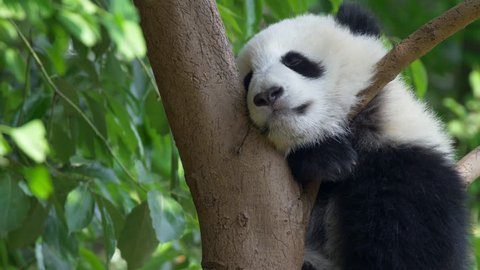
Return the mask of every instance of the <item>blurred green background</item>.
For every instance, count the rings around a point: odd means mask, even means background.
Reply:
[[[192,200],[185,182],[181,165],[146,55],[146,50],[137,12],[129,0],[0,0],[0,269],[126,269],[127,261],[130,268],[155,269],[200,269],[201,248],[198,222]],[[427,56],[411,65],[403,74],[419,97],[428,101],[445,122],[449,132],[455,139],[459,157],[480,144],[480,22],[476,22],[436,48]],[[342,0],[217,0],[219,9],[235,53],[254,34],[270,23],[308,11],[320,14],[335,13]],[[386,44],[394,44],[423,24],[460,1],[403,0],[395,1],[359,0],[377,15],[383,27]],[[474,183],[470,188],[473,232],[472,239],[476,261],[480,253],[479,209],[480,205],[480,183]]]

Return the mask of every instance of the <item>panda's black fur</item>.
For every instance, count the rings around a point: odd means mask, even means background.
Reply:
[[[339,23],[346,26],[350,29],[352,33],[362,35],[370,35],[379,37],[381,33],[380,28],[377,21],[374,16],[364,9],[358,5],[346,2],[341,5],[335,18]]]
[[[306,243],[331,260],[342,270],[431,270],[435,269],[452,270],[468,269],[467,214],[465,208],[465,187],[454,167],[439,153],[434,150],[419,146],[407,145],[381,145],[372,148],[364,139],[366,135],[374,140],[377,129],[375,125],[376,111],[371,109],[381,100],[381,95],[363,112],[355,118],[349,136],[333,137],[313,146],[298,149],[287,155],[287,161],[296,180],[303,184],[317,178],[316,173],[322,176],[322,182],[306,237]],[[324,211],[329,202],[335,204],[336,223],[336,249],[332,255],[324,248],[329,235],[325,231]],[[320,270],[307,262],[303,265],[302,270]]]
[[[384,139],[385,127],[379,125],[388,116],[382,115],[381,107],[387,102],[386,89],[352,120],[341,125],[326,128],[314,141],[294,142],[300,136],[286,132],[285,138],[270,138],[277,147],[287,153],[286,158],[294,178],[304,186],[311,181],[323,181],[311,217],[306,236],[305,262],[302,269],[307,270],[462,270],[469,268],[468,233],[468,215],[465,207],[466,197],[465,188],[445,147],[431,147],[437,143],[419,140],[396,140],[397,135]],[[348,29],[352,35],[379,37],[381,32],[373,16],[356,4],[343,4],[334,20]],[[265,68],[245,65],[247,57],[257,57],[245,53],[239,56],[240,69],[245,77],[245,87],[249,92],[250,83],[255,76],[264,76],[268,79],[257,79],[254,86],[264,92],[258,85],[270,78]],[[249,102],[252,121],[257,125],[264,124],[261,128],[268,131],[270,118],[263,118],[263,114],[271,116],[276,110],[255,108],[267,105]],[[328,77],[329,66],[324,67],[322,61],[318,64]],[[275,127],[280,130],[290,123],[285,121]],[[261,45],[244,50],[262,50]],[[401,130],[406,135],[414,130]],[[311,106],[306,106],[303,114],[307,113]],[[289,144],[283,147],[282,142],[289,140]],[[401,83],[392,88],[404,88]],[[305,137],[315,137],[316,132]],[[328,132],[331,130],[341,130],[341,132]],[[302,69],[303,74],[309,73]],[[252,112],[252,108],[259,111]]]

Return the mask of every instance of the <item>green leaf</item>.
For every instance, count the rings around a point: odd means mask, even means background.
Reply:
[[[150,91],[147,96],[145,100],[145,113],[144,115],[146,119],[144,121],[160,135],[167,135],[170,131],[167,118],[162,102],[158,100],[158,96],[154,91]]]
[[[67,51],[70,39],[67,33],[64,28],[62,28],[59,24],[55,24],[51,26],[54,34],[54,39],[51,45],[45,49],[50,60],[55,70],[58,75],[64,75],[66,70],[65,57],[66,50]]]
[[[307,1],[303,0],[287,0],[287,1],[289,4],[290,8],[294,13],[295,14],[299,14],[304,13],[309,10],[308,9]]]
[[[45,128],[41,120],[34,120],[18,128],[13,128],[10,134],[12,138],[18,147],[26,154],[31,158],[38,163],[44,162],[49,151],[48,143],[45,136],[46,132]]]
[[[42,199],[48,199],[53,191],[53,185],[48,170],[43,166],[37,166],[33,168],[28,168],[24,169],[24,175],[28,182],[29,187],[31,191],[37,198]]]
[[[114,233],[115,233],[114,237],[117,239],[119,238],[123,230],[125,223],[126,219],[122,212],[120,212],[114,204],[108,200],[104,198],[102,198],[102,203],[112,222],[114,229]]]
[[[277,20],[283,19],[288,17],[292,15],[292,11],[291,9],[288,1],[267,0],[266,0],[266,4],[267,4],[274,18]]]
[[[445,98],[443,102],[444,105],[457,115],[457,117],[462,118],[466,117],[468,113],[467,112],[465,108],[455,100],[451,98]]]
[[[5,139],[0,132],[0,156],[4,156],[10,152],[11,150],[10,146],[9,145]]]
[[[12,180],[9,174],[5,173],[0,173],[0,238],[4,237],[11,231],[20,227],[27,216],[30,206],[30,202],[28,198],[20,188],[16,181]]]
[[[71,135],[72,130],[68,128],[70,119],[66,120],[67,119],[58,119],[58,121],[52,120],[50,127],[50,140],[51,144],[50,144],[52,152],[52,156],[57,160],[62,163],[67,163],[70,157],[74,155],[76,148],[76,144],[72,143],[73,139]]]
[[[93,46],[100,38],[100,34],[98,26],[93,17],[89,15],[85,14],[80,15],[80,14],[72,12],[65,10],[61,10],[58,16],[60,21],[70,32],[73,35],[81,41],[85,45],[89,47]]]
[[[87,270],[104,270],[105,268],[103,264],[96,254],[86,248],[80,247],[79,254],[80,256],[79,261],[79,265],[78,269]]]
[[[27,14],[22,6],[20,1],[14,0],[0,0],[0,18],[7,19],[12,19],[23,20]]]
[[[67,197],[70,192],[77,187],[77,183],[71,179],[66,178],[66,176],[62,175],[58,175],[52,178],[55,192],[54,195],[55,200],[54,200],[58,205],[55,207],[63,210],[66,200]]]
[[[88,14],[92,14],[96,12],[98,7],[91,1],[89,0],[63,0],[64,5],[68,8],[73,11],[80,10]]]
[[[17,39],[18,38],[18,34],[15,28],[12,23],[6,20],[1,20],[0,18],[0,40],[5,41],[13,41]]]
[[[158,248],[157,249],[153,256],[148,261],[141,269],[142,270],[156,270],[164,268],[165,264],[169,265],[168,264],[173,261],[177,258],[179,254],[178,253],[175,249],[174,245],[170,242],[170,243],[163,244]],[[185,268],[184,267],[180,267],[176,265],[175,269],[180,269],[184,270]]]
[[[133,57],[126,60],[132,60],[134,56],[141,58],[145,56],[146,52],[146,47],[145,40],[143,36],[143,33],[140,27],[136,22],[129,21],[125,21],[122,25],[122,29],[125,35],[124,44],[121,45],[126,47],[120,51],[127,50],[131,51]]]
[[[102,135],[106,137],[108,136],[107,131],[105,117],[105,115],[107,111],[104,100],[105,100],[105,96],[102,94],[98,92],[91,91],[87,93],[86,93],[85,97],[89,107],[92,113],[95,125]]]
[[[413,82],[417,96],[420,97],[424,97],[426,93],[428,85],[428,79],[427,72],[423,64],[420,60],[415,60],[410,66]]]
[[[125,20],[120,17],[115,17],[111,15],[107,15],[102,18],[102,22],[107,29],[110,36],[113,41],[117,47],[117,51],[125,60],[130,61],[137,57],[141,57],[145,56],[146,52],[146,47],[145,42],[142,31],[137,23],[132,21]]]
[[[95,203],[92,195],[87,186],[82,184],[78,187],[70,192],[67,197],[65,205],[65,216],[69,233],[79,231],[88,225],[91,221],[93,216]]]
[[[118,242],[118,248],[120,249],[122,256],[128,263],[128,269],[136,269],[142,266],[147,258],[151,256],[152,252],[154,251],[158,244],[152,224],[152,220],[150,216],[150,211],[147,203],[144,202],[133,209],[127,217],[125,225]]]
[[[448,123],[447,127],[450,133],[458,137],[462,137],[461,138],[465,137],[465,130],[464,125],[461,121],[457,120],[453,120]]]
[[[44,24],[46,21],[52,14],[55,10],[53,1],[49,0],[37,0],[33,1],[19,1],[24,4],[23,6],[27,15],[27,19],[30,25],[35,25],[36,29],[44,29]]]
[[[74,234],[69,234],[62,218],[58,215],[57,211],[51,211],[46,223],[45,230],[42,236],[43,243],[41,246],[41,251],[44,259],[45,269],[75,269],[76,261],[78,254],[78,243]]]
[[[20,82],[24,82],[25,80],[25,75],[26,65],[25,61],[21,55],[20,56],[19,51],[9,48],[7,48],[4,53],[5,61],[4,59],[5,63],[9,68],[11,73],[15,76],[16,80]]]
[[[246,30],[245,37],[248,38],[250,37],[259,30],[260,23],[262,19],[263,4],[263,0],[246,0],[245,2],[244,0],[245,20],[245,28]]]
[[[35,199],[33,198],[29,201],[31,201],[31,207],[27,217],[23,223],[21,227],[9,233],[8,238],[8,246],[13,249],[16,249],[27,246],[35,242],[35,241],[40,235],[44,231],[45,223],[48,214],[47,210]]]
[[[344,0],[329,0],[331,4],[332,8],[332,13],[337,13],[337,12],[343,1]]]
[[[102,220],[103,238],[106,260],[109,262],[115,252],[116,242],[115,230],[112,219],[104,203],[106,201],[108,201],[99,195],[94,195],[101,215]]]
[[[172,198],[163,195],[157,190],[148,191],[148,203],[150,210],[150,215],[152,219],[157,238],[161,243],[180,238],[184,232],[185,222],[184,212],[181,206]]]
[[[118,15],[122,17],[127,20],[138,21],[138,17],[137,13],[135,9],[129,0],[117,0],[113,1],[110,1],[110,9],[113,14]]]
[[[161,173],[161,175],[167,179],[171,178],[171,155],[172,157],[171,149],[172,139],[170,135],[166,135],[162,136],[159,135],[151,129],[148,129],[149,136],[152,140],[152,154],[153,170]]]
[[[480,70],[473,70],[470,74],[469,76],[469,80],[471,88],[472,88],[473,94],[476,98],[480,98]]]
[[[24,121],[26,122],[37,119],[41,119],[45,115],[52,104],[52,95],[44,91],[36,91],[29,96],[28,96],[26,100],[23,105]]]
[[[232,10],[227,7],[220,4],[216,5],[218,6],[219,12],[222,18],[222,19],[225,23],[227,25],[231,26],[233,30],[234,30],[238,33],[242,33],[242,31],[236,19],[238,17]]]

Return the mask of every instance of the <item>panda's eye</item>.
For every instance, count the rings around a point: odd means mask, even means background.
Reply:
[[[248,91],[250,83],[252,79],[253,73],[253,71],[250,71],[245,77],[243,81],[244,87],[246,91]]]
[[[294,71],[308,78],[318,78],[322,76],[324,72],[324,67],[320,63],[316,63],[312,61],[298,52],[290,51],[283,56],[281,60],[284,65]]]

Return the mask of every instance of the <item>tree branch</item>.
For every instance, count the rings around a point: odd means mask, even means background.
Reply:
[[[467,185],[471,183],[476,179],[480,177],[480,147],[477,147],[477,148],[470,152],[457,163],[457,169],[460,173],[460,174],[464,179]]]
[[[363,90],[358,94],[362,102],[350,112],[350,117],[353,118],[368,105],[371,100],[391,81],[406,67],[415,60],[423,56],[430,51],[437,45],[475,20],[480,17],[480,0],[466,0],[447,11],[443,14],[427,23],[397,45],[377,63],[376,72],[369,87]]]

